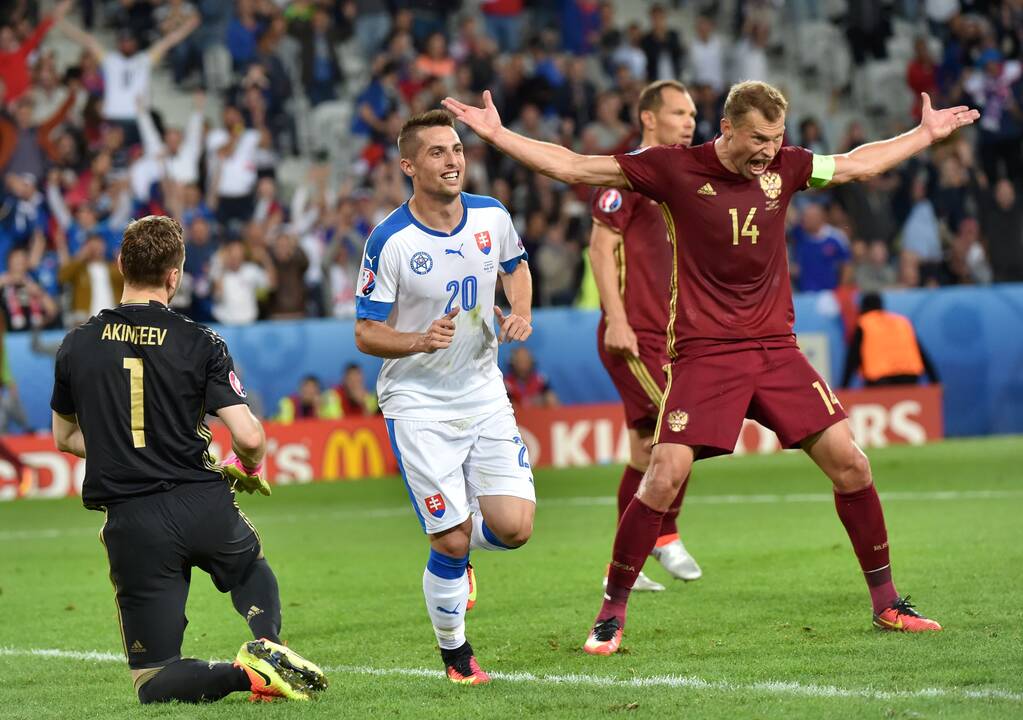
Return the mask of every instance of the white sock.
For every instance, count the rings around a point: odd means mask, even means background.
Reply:
[[[470,545],[470,549],[479,549],[493,551],[504,551],[512,549],[502,543],[486,526],[481,512],[474,512],[472,515],[472,529]]]
[[[423,588],[427,609],[434,629],[438,644],[442,649],[451,650],[461,647],[465,642],[465,612],[469,589],[468,578],[465,568],[469,558],[450,558],[431,549],[429,560],[423,576]]]

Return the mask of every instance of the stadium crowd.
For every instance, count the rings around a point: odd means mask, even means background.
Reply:
[[[700,112],[695,143],[713,139],[728,83],[745,78],[772,80],[768,68],[785,54],[785,26],[821,11],[818,2],[743,0],[724,18],[711,2],[689,28],[670,23],[676,7],[651,4],[645,23],[620,23],[613,2],[500,0],[234,0],[83,0],[52,5],[21,0],[5,4],[0,23],[0,303],[9,331],[72,325],[117,301],[122,283],[114,263],[123,226],[132,218],[161,212],[178,218],[187,231],[186,281],[174,304],[197,320],[243,325],[264,318],[351,317],[361,250],[369,231],[410,192],[395,160],[397,130],[408,113],[436,107],[448,93],[469,100],[490,87],[506,123],[518,131],[594,153],[610,153],[636,146],[635,104],[644,83],[669,76],[687,82]],[[807,291],[1023,281],[1023,4],[1017,0],[954,0],[881,3],[847,0],[842,22],[856,65],[884,53],[892,15],[923,33],[905,70],[906,95],[928,91],[937,105],[970,104],[984,113],[978,128],[888,175],[832,192],[804,193],[792,212],[790,239],[794,289]],[[530,257],[538,305],[596,304],[585,261],[591,189],[562,186],[504,159],[466,133],[470,191],[494,195],[510,209]],[[348,109],[341,156],[321,150],[303,157],[307,170],[299,183],[282,182],[281,161],[303,153],[295,111],[297,98],[308,111],[331,105]],[[842,138],[828,138],[821,118],[792,116],[787,140],[823,153],[840,153],[870,140],[865,123],[851,123]],[[170,73],[181,92],[192,92],[194,108],[182,128],[167,124],[150,96],[152,73]],[[56,33],[81,47],[76,62],[61,65],[46,38]],[[214,77],[217,52],[229,58],[227,83]],[[366,66],[349,65],[341,48],[353,45]],[[902,126],[910,127],[919,108],[908,103]]]

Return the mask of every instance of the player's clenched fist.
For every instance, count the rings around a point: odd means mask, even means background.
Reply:
[[[530,322],[520,315],[512,314],[505,316],[499,307],[495,305],[494,312],[500,328],[499,341],[501,343],[526,340],[532,332],[532,328]]]
[[[451,345],[455,332],[455,326],[454,319],[460,311],[460,307],[455,307],[445,315],[433,321],[428,329],[420,338],[420,352],[432,353],[438,350],[445,349]]]
[[[639,357],[638,341],[634,331],[627,322],[612,322],[608,321],[606,328],[604,340],[606,350],[611,353],[635,357]]]

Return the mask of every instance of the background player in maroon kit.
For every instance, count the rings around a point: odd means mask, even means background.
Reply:
[[[784,217],[794,191],[865,179],[884,172],[981,117],[978,111],[962,106],[936,111],[923,93],[921,122],[916,128],[895,138],[863,145],[843,155],[819,156],[799,147],[782,147],[787,103],[779,91],[766,83],[750,81],[732,86],[726,101],[720,137],[696,148],[654,147],[619,156],[583,156],[558,145],[531,140],[504,128],[488,91],[481,109],[447,98],[443,104],[486,141],[532,169],[564,182],[632,188],[663,204],[675,250],[668,336],[673,362],[661,410],[650,467],[618,526],[603,604],[583,650],[607,656],[619,648],[629,592],[659,533],[661,520],[696,458],[731,452],[746,415],[774,430],[785,447],[801,447],[833,482],[837,512],[846,529],[867,581],[877,628],[915,632],[941,629],[939,624],[918,614],[892,583],[886,525],[867,459],[854,441],[847,418],[835,396],[798,350],[792,328],[794,316],[787,268]]]
[[[666,384],[665,368],[669,363],[666,337],[673,258],[673,249],[660,205],[639,193],[624,189],[606,188],[595,191],[591,203],[593,223],[589,253],[602,308],[597,341],[599,355],[623,401],[630,442],[630,460],[623,473],[618,492],[618,521],[634,496],[648,466],[659,409]],[[648,85],[639,96],[638,111],[642,132],[641,147],[692,143],[697,108],[683,83],[666,79]],[[652,554],[675,578],[696,581],[703,573],[680,539],[676,522],[688,483],[684,483],[662,519],[660,531]],[[639,573],[633,590],[664,591],[664,586]]]

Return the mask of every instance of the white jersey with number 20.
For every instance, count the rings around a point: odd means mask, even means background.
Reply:
[[[384,322],[401,332],[424,333],[433,321],[457,307],[461,311],[454,319],[456,330],[452,345],[445,349],[385,360],[378,379],[377,390],[383,414],[390,419],[451,420],[481,415],[509,404],[501,373],[497,365],[497,342],[493,312],[497,273],[509,273],[527,257],[507,209],[494,198],[462,193],[463,221],[449,234],[426,227],[413,217],[407,202],[396,209],[372,231],[366,245],[356,296],[357,318]]]

